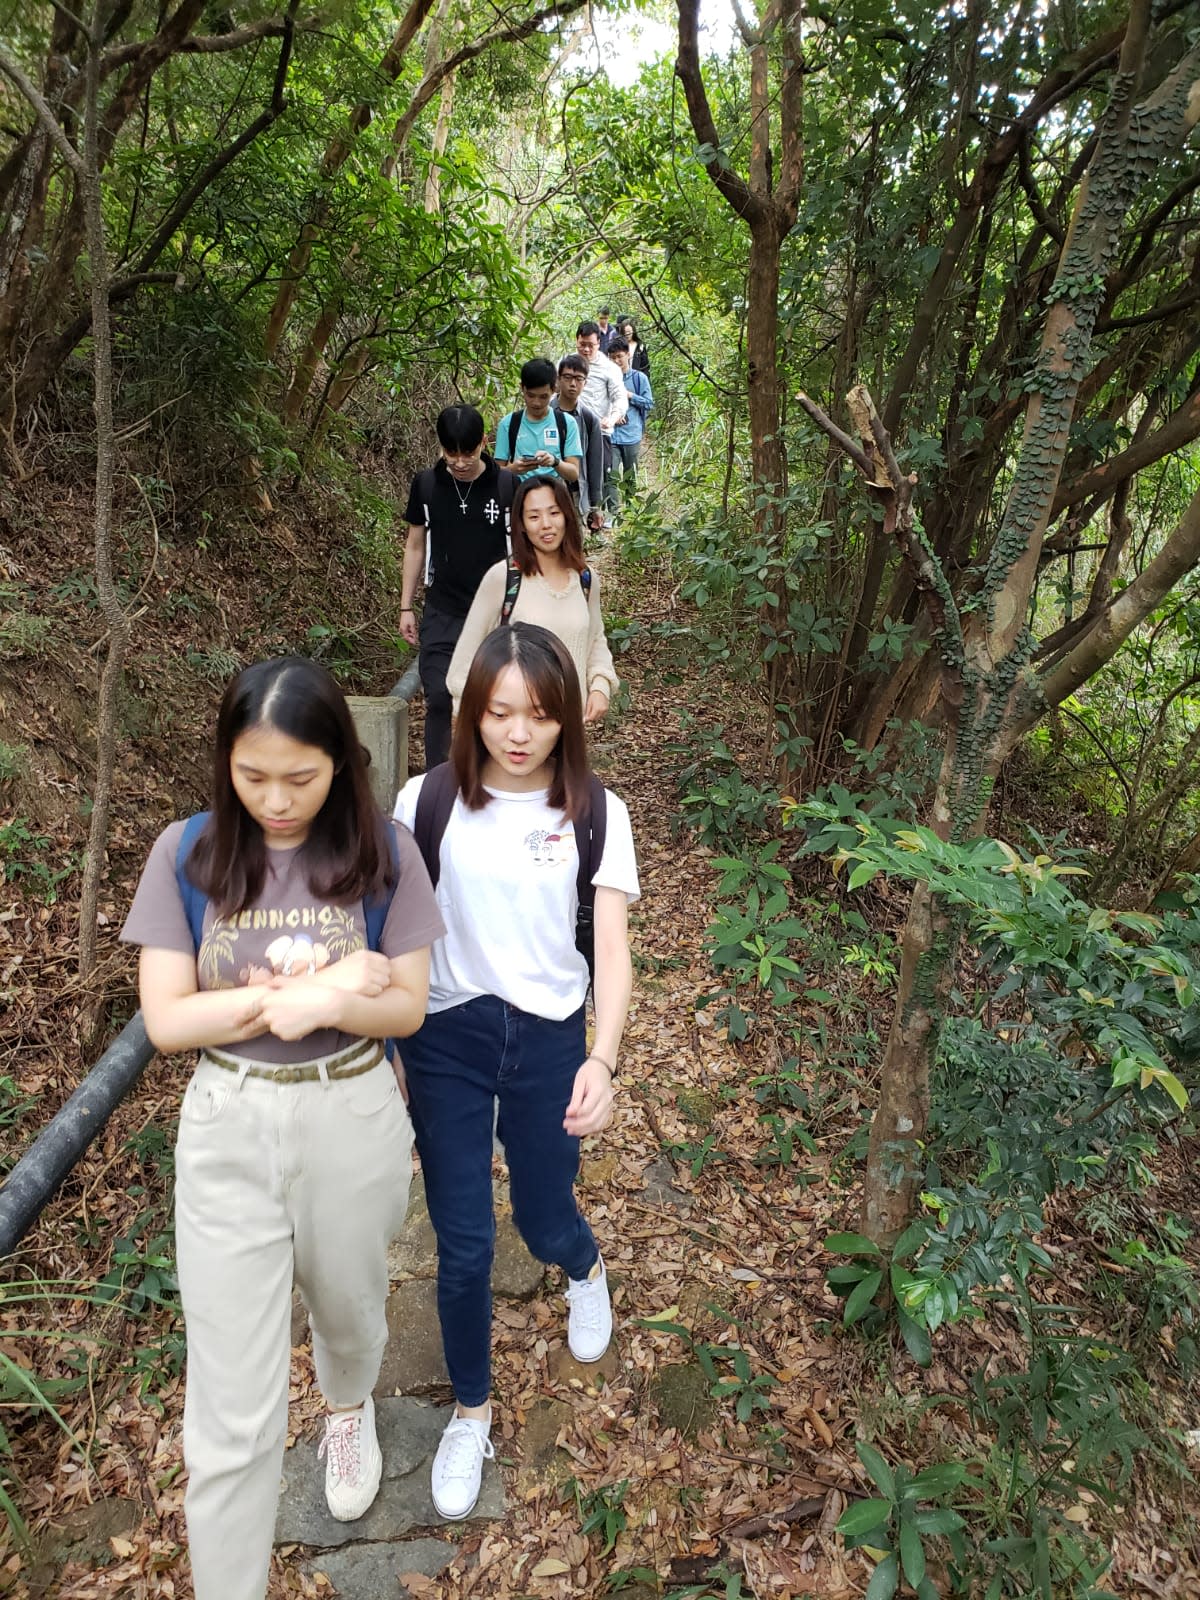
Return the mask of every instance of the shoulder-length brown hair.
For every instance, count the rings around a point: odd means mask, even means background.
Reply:
[[[571,569],[581,573],[586,565],[583,553],[583,536],[576,504],[565,482],[555,476],[529,478],[522,481],[514,494],[510,512],[510,528],[513,560],[523,576],[531,576],[540,572],[536,551],[525,533],[523,514],[524,503],[529,493],[538,488],[549,488],[564,516],[564,537],[561,549],[562,560]]]
[[[450,757],[461,796],[468,809],[479,810],[490,800],[481,776],[489,756],[479,731],[498,677],[512,663],[518,667],[533,702],[561,728],[550,758],[553,765],[547,802],[573,820],[586,813],[589,794],[589,772],[579,680],[569,651],[553,633],[538,625],[516,622],[496,628],[482,642],[469,667],[455,724]]]
[[[303,744],[320,748],[334,763],[331,788],[299,851],[308,887],[315,896],[348,903],[377,895],[396,878],[385,830],[387,825],[370,791],[367,762],[342,691],[326,669],[303,657],[283,657],[250,666],[229,684],[219,709],[214,754],[211,815],[188,858],[186,873],[224,916],[248,908],[261,893],[266,877],[267,849],[261,827],[249,815],[232,786],[231,765],[233,746],[243,732],[260,726],[277,730]]]

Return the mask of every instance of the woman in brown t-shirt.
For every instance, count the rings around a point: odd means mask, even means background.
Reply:
[[[190,1477],[185,1504],[196,1600],[264,1600],[286,1432],[292,1289],[299,1286],[309,1312],[318,1380],[329,1407],[323,1448],[328,1508],[339,1521],[363,1516],[378,1491],[382,1471],[371,1397],[386,1340],[387,1246],[404,1217],[411,1166],[412,1130],[401,1089],[380,1041],[413,1033],[426,1013],[430,946],[445,930],[412,836],[383,818],[371,799],[363,753],[342,693],[325,669],[298,657],[249,667],[230,684],[217,717],[212,812],[197,834],[176,822],[155,841],[121,937],[140,946],[139,991],[148,1035],[162,1053],[202,1052],[181,1108],[176,1158],[176,1243],[188,1350],[183,1452]]]

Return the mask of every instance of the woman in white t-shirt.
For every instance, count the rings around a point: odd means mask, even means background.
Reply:
[[[586,1048],[584,1006],[589,979],[587,962],[576,947],[579,860],[575,828],[595,827],[578,679],[569,652],[554,634],[533,624],[513,623],[486,636],[467,674],[450,757],[456,791],[436,859],[437,899],[448,933],[434,948],[427,1021],[401,1045],[430,1215],[439,1241],[438,1308],[448,1369],[458,1404],[432,1465],[433,1500],[442,1517],[467,1517],[478,1496],[484,1459],[490,1457],[490,1279],[495,1231],[491,1171],[494,1119],[505,1148],[515,1223],[535,1257],[563,1268],[568,1280],[568,1343],[579,1361],[600,1360],[611,1338],[611,1312],[603,1262],[574,1196],[580,1137],[600,1131],[612,1115],[613,1077],[631,989],[626,906],[640,892],[628,813],[622,801],[605,790],[605,848],[593,873],[595,1048]],[[422,836],[421,788],[436,775],[411,780],[398,797],[395,816]]]

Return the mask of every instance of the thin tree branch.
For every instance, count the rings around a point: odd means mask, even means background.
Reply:
[[[284,22],[281,47],[273,84],[271,103],[229,146],[209,163],[180,194],[140,254],[134,268],[135,273],[144,272],[153,265],[198,198],[233,161],[268,127],[283,114],[286,108],[284,89],[293,46],[293,20],[301,0],[291,0]]]
[[[678,20],[678,51],[674,72],[683,85],[693,130],[701,146],[713,151],[703,163],[717,189],[735,212],[749,222],[757,222],[762,218],[767,203],[728,163],[720,147],[720,138],[703,83],[698,50],[699,0],[677,0]]]
[[[82,179],[86,170],[83,156],[71,143],[48,103],[22,69],[0,45],[0,70],[13,84],[34,110],[64,160],[78,179]]]

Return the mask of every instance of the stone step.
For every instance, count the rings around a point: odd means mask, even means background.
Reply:
[[[450,1541],[421,1538],[413,1540],[352,1544],[301,1563],[301,1570],[311,1577],[322,1573],[333,1586],[333,1593],[345,1600],[411,1600],[411,1591],[400,1581],[405,1574],[416,1573],[433,1579],[443,1572],[457,1554],[457,1545]]]
[[[429,1467],[452,1408],[406,1397],[380,1399],[376,1404],[376,1423],[384,1463],[382,1489],[364,1517],[352,1523],[337,1522],[329,1513],[324,1496],[324,1464],[318,1458],[317,1441],[300,1442],[286,1456],[275,1534],[275,1544],[304,1546],[323,1551],[348,1546],[387,1544],[403,1540],[412,1529],[428,1529],[444,1525],[431,1500]],[[494,1463],[485,1463],[482,1491],[471,1520],[492,1520],[504,1517],[506,1508],[502,1475]],[[420,1569],[400,1564],[395,1571]],[[405,1548],[398,1546],[397,1561],[401,1561]]]
[[[494,1204],[496,1216],[495,1256],[492,1279],[493,1292],[498,1298],[524,1300],[531,1297],[540,1286],[545,1269],[527,1250],[513,1222],[507,1182],[501,1178],[494,1184]],[[405,1222],[400,1233],[390,1248],[388,1258],[389,1274],[393,1282],[436,1278],[437,1262],[436,1241],[426,1202],[422,1175],[413,1178]]]

